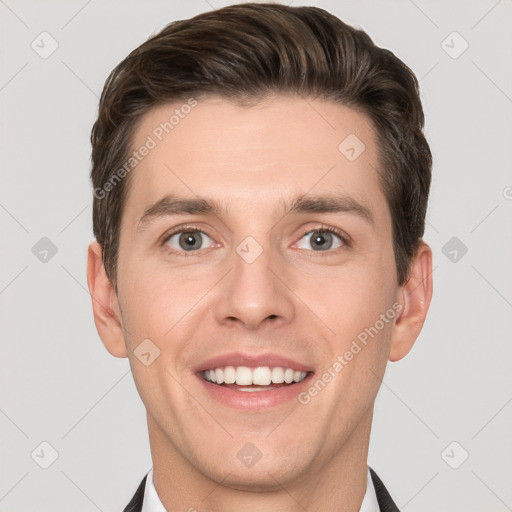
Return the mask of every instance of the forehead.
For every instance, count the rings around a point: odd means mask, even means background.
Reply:
[[[367,115],[343,105],[321,100],[282,96],[278,96],[251,106],[239,106],[225,99],[213,97],[159,106],[144,115],[137,126],[131,149],[143,154],[131,176],[126,208],[136,214],[168,193],[184,196],[205,196],[227,200],[230,205],[248,213],[258,206],[268,209],[272,203],[283,205],[283,199],[307,193],[342,193],[366,204],[377,216],[380,209],[385,208],[385,200],[378,181],[379,163],[375,132]]]

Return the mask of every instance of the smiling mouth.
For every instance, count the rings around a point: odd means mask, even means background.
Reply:
[[[261,367],[251,368],[244,366],[228,366],[214,368],[202,371],[198,374],[206,381],[224,387],[246,392],[265,391],[284,387],[288,387],[303,381],[311,372],[305,372],[283,367],[271,367],[265,366]]]

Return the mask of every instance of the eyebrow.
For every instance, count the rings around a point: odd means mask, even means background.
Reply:
[[[348,213],[360,217],[373,227],[376,223],[371,210],[348,195],[319,195],[301,194],[289,200],[284,201],[285,215],[292,213]],[[212,199],[204,197],[186,198],[171,194],[168,194],[153,204],[146,208],[139,220],[137,229],[138,233],[143,230],[147,224],[159,218],[175,215],[190,215],[199,214],[221,216],[228,209],[221,203]]]

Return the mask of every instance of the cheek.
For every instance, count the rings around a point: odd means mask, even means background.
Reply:
[[[322,318],[335,334],[344,338],[352,336],[359,330],[373,324],[379,317],[380,313],[385,313],[392,305],[397,290],[394,273],[374,263],[370,265],[358,264],[352,264],[323,276],[317,275],[307,286],[304,282],[299,286],[303,289],[297,294],[305,298],[305,302],[312,305],[312,310]]]
[[[333,409],[329,412],[341,422],[346,411],[353,411],[356,416],[361,415],[371,405],[380,385],[380,381],[387,363],[392,330],[396,313],[392,306],[394,298],[393,293],[395,289],[387,276],[368,272],[363,275],[352,273],[329,285],[323,294],[317,294],[316,301],[327,313],[323,316],[332,333],[324,338],[329,346],[324,358],[325,366],[317,377],[321,378],[325,372],[335,377],[322,393],[325,399],[324,403],[332,403]]]
[[[388,356],[393,324],[396,313],[392,307],[396,293],[395,273],[386,268],[387,262],[378,263],[378,258],[369,258],[366,262],[354,263],[343,270],[315,280],[316,287],[303,287],[299,295],[304,298],[304,302],[311,305],[316,316],[320,318],[327,329],[321,329],[326,332],[324,354],[327,367],[335,364],[341,357],[342,370],[338,372],[337,384],[346,388],[343,394],[347,400],[356,400],[358,395],[373,379],[378,385],[378,378],[371,371],[379,376],[385,368]]]
[[[201,299],[215,283],[217,279],[213,272],[206,269],[201,270],[196,266],[191,266],[187,268],[174,268],[158,263],[153,263],[137,258],[124,258],[123,274],[119,274],[120,294],[122,305],[124,326],[132,340],[149,338],[162,345],[172,336],[191,322],[197,322],[196,313],[201,310]]]

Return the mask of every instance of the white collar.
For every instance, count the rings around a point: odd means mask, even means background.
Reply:
[[[153,468],[151,468],[147,475],[143,502],[141,512],[167,512],[165,508],[159,498],[154,486],[153,477]]]
[[[159,498],[153,481],[153,467],[147,474],[143,503],[141,512],[167,512]],[[367,471],[367,488],[359,512],[379,512],[379,507],[376,496],[375,490],[369,469]]]

